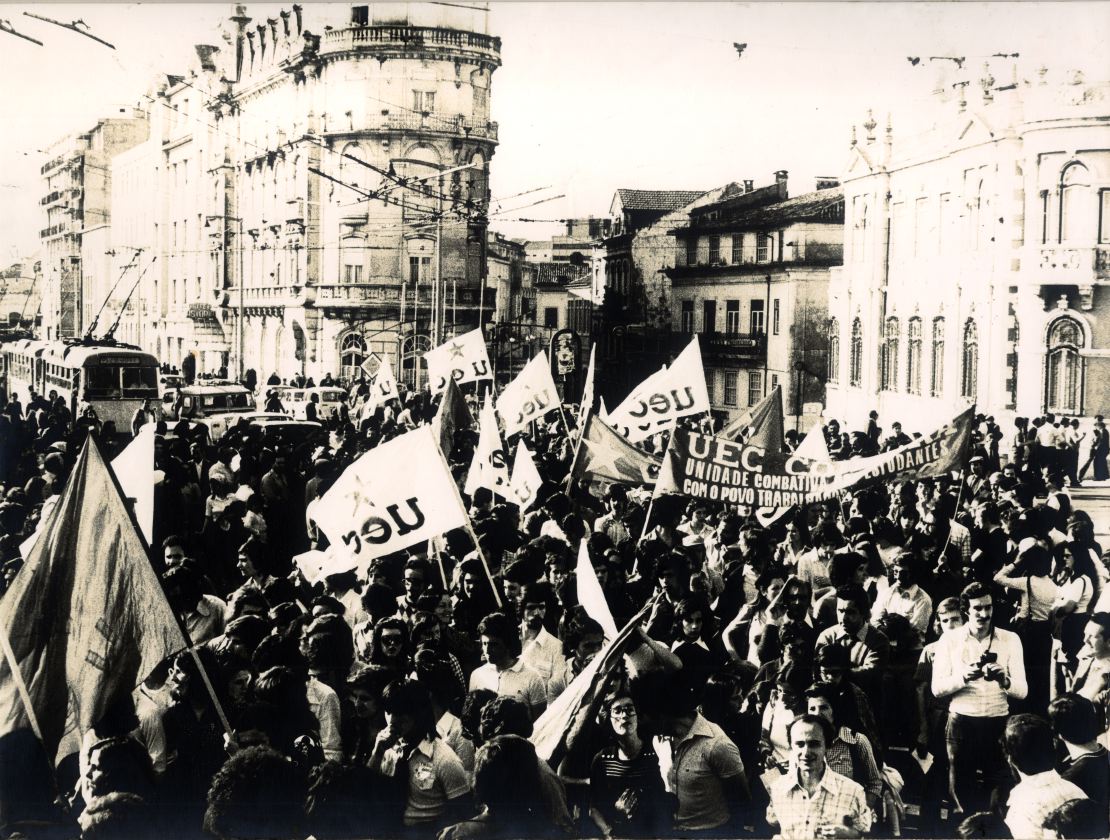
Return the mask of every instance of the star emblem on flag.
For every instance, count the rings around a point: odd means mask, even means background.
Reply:
[[[604,470],[611,473],[621,472],[616,465],[619,457],[619,453],[607,446],[604,440],[588,438],[583,440],[583,444],[587,447],[588,455],[587,469],[594,472]]]
[[[461,344],[456,342],[449,345],[449,351],[452,358],[463,358],[464,349]]]

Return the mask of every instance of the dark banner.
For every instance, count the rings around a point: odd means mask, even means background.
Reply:
[[[679,429],[675,430],[657,485],[657,494],[674,493],[733,504],[745,504],[760,508],[785,507],[812,503],[833,497],[843,491],[877,480],[904,480],[932,477],[963,467],[966,462],[975,407],[970,407],[950,423],[931,433],[894,450],[871,457],[836,462],[820,461],[767,451],[760,447]]]

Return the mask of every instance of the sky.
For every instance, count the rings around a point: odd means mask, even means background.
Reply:
[[[539,239],[561,232],[559,223],[518,222],[607,214],[616,188],[708,189],[733,181],[772,182],[774,170],[789,170],[791,195],[811,190],[816,176],[839,176],[848,159],[850,126],[863,122],[870,108],[881,125],[890,112],[894,134],[916,130],[929,112],[937,66],[929,56],[961,56],[977,71],[989,60],[993,77],[1009,74],[1008,60],[992,58],[995,53],[1019,53],[1025,67],[1085,68],[1089,78],[1110,78],[1110,3],[856,3],[492,2],[489,30],[502,38],[502,65],[493,76],[491,108],[500,130],[500,145],[491,161],[493,228],[512,237]],[[161,72],[182,73],[196,43],[211,43],[218,19],[232,13],[233,4],[25,4],[0,2],[0,19],[44,42],[43,48],[0,32],[0,113],[0,263],[34,253],[39,243],[42,151],[61,136],[90,127],[96,119],[136,103]],[[23,15],[26,10],[64,21],[80,19],[117,49]],[[252,17],[272,15],[279,5],[246,3]],[[306,28],[310,28],[316,4],[304,3]],[[739,56],[734,43],[747,44]]]

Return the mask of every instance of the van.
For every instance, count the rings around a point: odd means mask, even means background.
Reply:
[[[203,425],[208,429],[209,441],[217,441],[242,416],[256,411],[254,395],[244,386],[230,383],[185,386],[177,391],[172,408],[172,416],[174,420],[187,419]]]

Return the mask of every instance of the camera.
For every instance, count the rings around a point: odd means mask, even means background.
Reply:
[[[999,676],[992,677],[983,673],[985,666],[989,664],[996,664],[998,657],[996,652],[988,651],[982,654],[976,666],[980,677],[988,680],[999,679]]]

